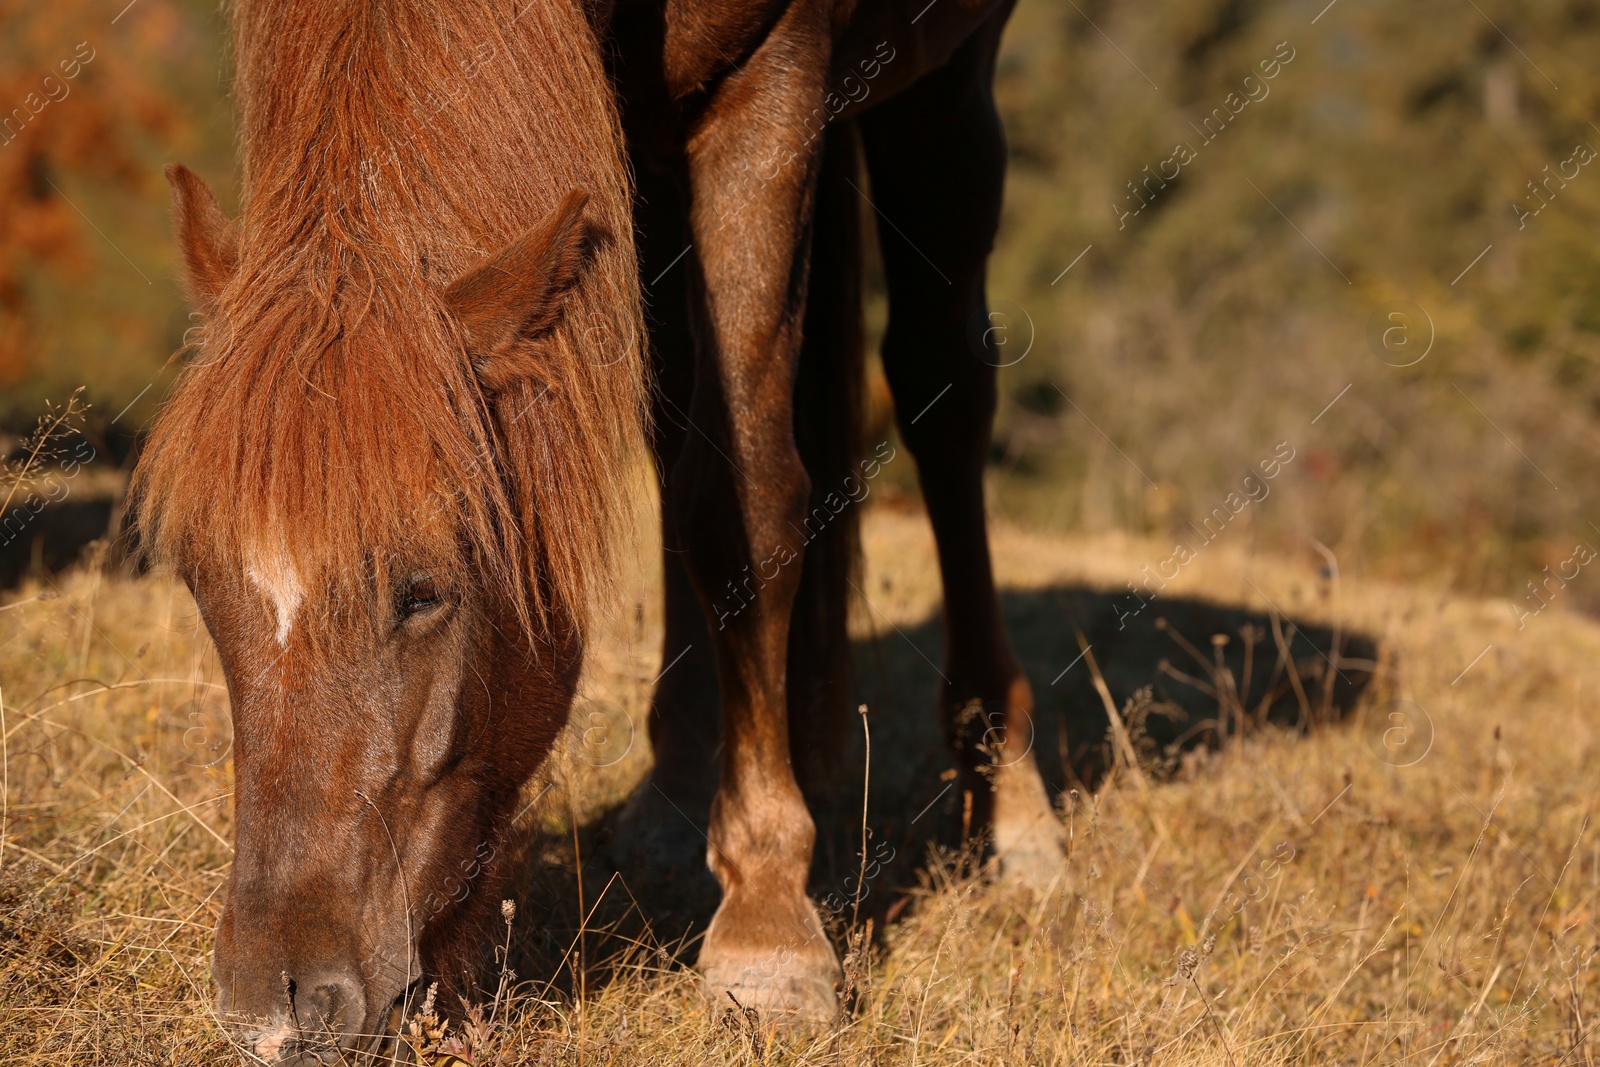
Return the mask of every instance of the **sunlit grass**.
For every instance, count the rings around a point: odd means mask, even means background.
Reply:
[[[512,965],[546,970],[516,975],[497,1007],[492,966],[476,1029],[419,1020],[418,1044],[475,1063],[958,1064],[1589,1063],[1600,992],[1592,963],[1600,880],[1593,710],[1600,626],[1552,608],[1519,631],[1506,605],[1458,599],[1432,589],[1327,582],[1308,566],[1245,556],[1245,539],[1216,545],[1184,573],[1172,592],[1265,609],[1264,596],[1294,618],[1342,624],[1380,637],[1383,665],[1352,720],[1298,737],[1268,727],[1182,762],[1173,775],[1142,788],[1125,767],[1061,804],[1071,834],[1070,889],[1044,898],[988,881],[969,853],[938,853],[883,890],[894,902],[847,962],[856,997],[833,1028],[795,1033],[701,996],[688,969],[694,940],[641,924],[628,877],[585,857],[587,915],[560,902],[576,899],[570,818],[588,824],[623,797],[648,764],[644,740],[599,774],[568,745],[529,795],[543,794],[521,822],[538,831],[539,877],[519,892]],[[184,588],[163,576],[132,579],[80,571],[20,590],[0,614],[6,753],[5,831],[0,863],[0,1054],[5,1063],[236,1063],[210,1011],[209,944],[230,859],[230,769],[222,676]],[[867,515],[869,626],[887,653],[937,607],[929,538],[921,517],[880,508]],[[1115,592],[1158,547],[1122,537],[1052,540],[1002,527],[996,535],[997,569],[1013,590],[1083,584]],[[660,625],[643,578],[597,648],[585,692],[621,707],[641,729]],[[1383,744],[1387,709],[1403,698],[1432,723],[1426,752]],[[927,801],[893,785],[897,752],[875,749],[885,786],[871,798],[874,824]],[[861,689],[878,704],[926,705],[933,686],[883,695],[866,655]],[[1032,679],[1048,715],[1052,673]]]

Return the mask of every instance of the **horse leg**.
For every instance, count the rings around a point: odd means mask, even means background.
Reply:
[[[695,261],[689,266],[700,297],[693,302],[698,361],[689,432],[671,480],[674,516],[690,578],[705,609],[718,667],[724,733],[720,779],[711,812],[708,863],[724,894],[702,944],[699,964],[709,993],[722,1003],[728,990],[744,1005],[825,1018],[834,1011],[838,961],[805,892],[815,831],[791,766],[786,705],[787,635],[801,568],[801,532],[810,483],[793,437],[792,397],[804,315],[809,226],[819,143],[806,123],[825,95],[830,8],[817,0],[793,0],[756,50],[724,80],[686,142]]]
[[[1009,3],[958,49],[948,64],[860,119],[875,205],[891,224],[878,226],[888,285],[890,314],[881,354],[895,400],[899,431],[915,459],[937,546],[944,596],[945,644],[939,706],[948,741],[956,752],[962,788],[971,795],[975,825],[989,827],[1003,874],[1043,887],[1060,877],[1065,863],[1062,835],[1033,758],[1032,692],[1007,639],[993,578],[984,514],[983,473],[996,401],[996,351],[981,344],[989,325],[985,292],[986,262],[999,221],[1005,158],[1003,134],[991,94],[994,54]]]

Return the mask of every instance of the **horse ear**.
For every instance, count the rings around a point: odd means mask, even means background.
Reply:
[[[211,191],[197,175],[181,164],[166,166],[165,173],[171,186],[174,223],[179,246],[186,266],[186,291],[193,306],[203,314],[211,314],[222,290],[237,268],[238,256],[238,234]]]
[[[520,351],[510,342],[548,330],[558,322],[565,296],[578,279],[590,249],[594,232],[582,219],[589,195],[576,189],[543,220],[484,263],[459,277],[444,290],[445,301],[464,327],[481,382],[489,392],[497,392],[518,379],[538,372],[526,351]]]

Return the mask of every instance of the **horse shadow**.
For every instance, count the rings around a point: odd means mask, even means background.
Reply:
[[[0,514],[0,590],[14,589],[30,574],[52,575],[62,572],[83,558],[95,542],[105,537],[113,521],[117,501],[108,496],[87,499],[70,499],[45,504],[36,511],[25,506],[15,506]]]
[[[1035,694],[1035,732],[1030,747],[1052,798],[1077,790],[1084,797],[1115,770],[1110,717],[1093,679],[1099,670],[1145,773],[1155,784],[1186,773],[1189,764],[1234,738],[1267,728],[1302,734],[1335,724],[1353,712],[1377,669],[1378,647],[1373,637],[1198,599],[1161,597],[1130,617],[1127,599],[1075,584],[1001,593],[1002,608],[1014,646]],[[937,613],[914,626],[897,628],[853,642],[857,701],[867,704],[872,754],[870,776],[865,776],[866,733],[857,730],[847,741],[837,780],[810,801],[818,832],[809,889],[834,933],[857,911],[880,931],[907,906],[935,855],[971,858],[977,850],[963,835],[963,803],[935,710],[943,627]],[[649,944],[657,957],[689,961],[718,901],[718,889],[704,865],[706,811],[680,811],[683,842],[669,849],[616,848],[629,827],[610,812],[568,839],[527,848],[518,878],[529,919],[514,959],[519,974],[554,975],[557,989],[568,985],[581,898],[576,857],[581,854],[593,963],[586,964],[590,989],[628,956],[603,947]],[[867,875],[860,892],[863,800],[867,811]],[[596,903],[596,887],[623,884]]]

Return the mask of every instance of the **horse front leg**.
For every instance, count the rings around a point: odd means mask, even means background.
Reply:
[[[683,265],[692,271],[698,367],[688,437],[671,477],[672,510],[689,573],[708,620],[717,661],[724,730],[720,780],[710,816],[708,861],[723,894],[701,949],[699,964],[709,995],[724,1004],[729,991],[744,1005],[824,1019],[834,1011],[839,962],[805,891],[815,833],[790,761],[785,672],[790,612],[800,578],[803,518],[810,485],[793,437],[792,392],[801,339],[811,210],[820,141],[809,118],[822,102],[828,65],[828,7],[818,0],[796,0],[745,64],[725,79],[687,142],[694,255]]]

